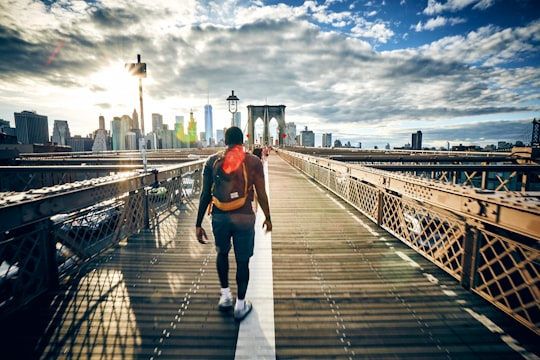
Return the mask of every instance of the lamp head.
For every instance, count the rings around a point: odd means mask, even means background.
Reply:
[[[226,99],[228,101],[229,107],[229,112],[234,113],[236,113],[238,108],[238,104],[239,98],[234,94],[234,90],[232,90],[232,94]]]

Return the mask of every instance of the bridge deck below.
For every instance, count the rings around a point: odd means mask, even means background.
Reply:
[[[248,295],[254,300],[255,310],[239,325],[231,315],[218,312],[216,308],[219,292],[213,245],[199,245],[194,236],[196,201],[169,213],[154,230],[142,232],[82,267],[80,273],[73,275],[49,301],[36,311],[29,311],[8,326],[2,325],[2,355],[15,358],[70,359],[267,359],[514,359],[539,354],[538,339],[481,299],[460,287],[456,280],[375,225],[337,198],[323,190],[273,153],[268,160],[270,199],[274,229],[271,235],[257,234],[257,250],[252,262],[252,278]],[[234,274],[235,265],[231,260],[231,287],[235,294]],[[204,226],[210,231],[209,219],[205,219]]]

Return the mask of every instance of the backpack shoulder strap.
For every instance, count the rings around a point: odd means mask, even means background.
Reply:
[[[216,154],[214,161],[212,165],[213,168],[215,168],[216,164],[225,157],[226,151],[221,151]]]

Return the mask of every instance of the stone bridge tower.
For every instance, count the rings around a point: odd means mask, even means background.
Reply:
[[[260,118],[263,122],[263,144],[260,145],[270,145],[269,123],[272,118],[276,119],[278,123],[278,133],[279,131],[278,139],[279,145],[283,145],[283,134],[285,134],[285,105],[263,105],[259,106],[253,105],[247,105],[248,113],[248,143],[250,148],[254,145],[255,122]]]

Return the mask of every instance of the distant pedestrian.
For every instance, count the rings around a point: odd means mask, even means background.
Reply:
[[[258,202],[265,215],[263,226],[268,231],[272,230],[268,198],[265,188],[265,178],[262,161],[256,156],[244,151],[243,145],[243,132],[237,127],[230,127],[225,134],[226,151],[211,156],[205,164],[203,172],[203,182],[196,223],[196,236],[199,243],[206,244],[208,239],[206,232],[202,226],[202,221],[208,207],[213,202],[211,210],[212,218],[212,227],[217,254],[216,265],[221,288],[221,294],[218,304],[219,311],[228,311],[233,309],[233,301],[228,279],[229,265],[229,253],[232,239],[237,267],[236,275],[237,291],[237,300],[234,307],[234,318],[239,321],[246,317],[252,309],[251,301],[245,299],[249,280],[249,260],[253,254],[255,233],[255,215],[252,205],[255,190]],[[225,179],[232,179],[236,183],[227,185],[232,187],[243,181],[242,174],[247,180],[245,187],[247,191],[245,202],[243,202],[242,187],[230,193],[231,201],[218,198],[219,188]]]
[[[253,150],[253,154],[257,156],[258,157],[262,160],[263,154],[263,150],[260,148],[258,147]]]

